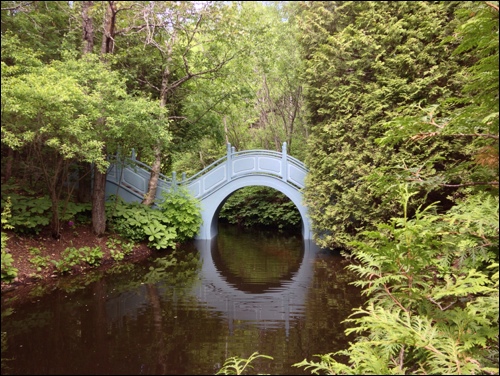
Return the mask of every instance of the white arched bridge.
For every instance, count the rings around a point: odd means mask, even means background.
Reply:
[[[267,186],[283,193],[294,203],[300,213],[302,220],[302,234],[305,239],[312,239],[312,231],[306,207],[302,203],[302,189],[304,188],[307,169],[302,162],[287,154],[287,146],[285,141],[282,147],[282,152],[266,150],[249,150],[236,152],[233,146],[227,143],[227,154],[196,174],[186,179],[185,173],[179,181],[174,171],[171,178],[161,174],[156,196],[156,200],[160,200],[163,191],[179,186],[185,186],[191,194],[201,202],[202,225],[195,239],[211,239],[217,235],[219,212],[226,201],[235,191],[248,186]],[[135,152],[131,157],[112,165],[107,174],[106,196],[114,195],[119,196],[128,202],[141,201],[146,193],[150,176],[150,167],[135,159]]]

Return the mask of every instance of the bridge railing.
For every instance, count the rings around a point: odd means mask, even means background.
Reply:
[[[197,198],[201,199],[231,180],[250,175],[265,175],[275,177],[299,190],[304,187],[304,181],[307,171],[305,165],[297,159],[287,154],[286,141],[282,147],[282,152],[266,150],[246,150],[237,152],[228,142],[226,155],[215,161],[199,172],[186,179],[184,173],[179,181],[174,171],[171,178],[160,174],[156,199],[160,198],[163,191],[176,186],[184,186]],[[146,192],[151,172],[151,167],[137,160],[134,151],[131,157],[114,164],[108,173],[108,181],[114,183],[116,192],[122,187],[129,199],[141,199]],[[112,188],[107,188],[107,194],[114,194]]]
[[[275,177],[281,180],[299,190],[304,187],[304,181],[307,170],[304,164],[295,158],[288,155],[286,151],[286,143],[283,143],[282,152],[266,150],[247,150],[236,152],[232,146],[228,142],[226,156],[219,159],[201,171],[187,179],[182,181],[181,185],[185,186],[190,190],[194,197],[202,198],[208,195],[219,187],[232,180],[243,176],[254,175],[252,176],[265,175]]]

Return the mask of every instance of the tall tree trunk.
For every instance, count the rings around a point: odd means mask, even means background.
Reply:
[[[83,54],[92,53],[94,44],[94,35],[93,20],[91,16],[90,18],[89,11],[93,5],[93,1],[82,1],[82,32],[83,50]]]
[[[105,196],[106,178],[107,172],[102,173],[95,168],[94,173],[92,197],[92,222],[93,232],[98,236],[103,235],[106,229]],[[107,3],[106,14],[103,23],[103,34],[101,46],[101,59],[104,59],[105,55],[112,52],[114,47],[115,28],[117,8],[114,1],[108,1]],[[97,125],[104,126],[106,121],[105,115]],[[105,156],[106,152],[105,147],[102,151]]]
[[[114,49],[114,43],[116,20],[116,16],[117,10],[115,1],[108,1],[107,4],[106,13],[103,22],[103,35],[101,47],[101,57],[108,53],[112,53]]]
[[[94,170],[93,188],[92,195],[92,226],[94,234],[99,235],[97,236],[104,234],[106,227],[105,202],[106,173],[101,173],[96,167]]]

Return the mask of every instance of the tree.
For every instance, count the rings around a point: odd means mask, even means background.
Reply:
[[[14,148],[29,147],[36,157],[52,201],[52,235],[57,238],[59,234],[59,203],[72,163],[77,162],[86,162],[95,164],[96,170],[104,174],[108,165],[107,154],[102,151],[115,152],[119,150],[130,150],[132,143],[151,142],[153,137],[156,141],[168,142],[168,134],[163,129],[164,112],[156,103],[140,98],[128,97],[118,75],[110,71],[92,55],[87,55],[85,59],[57,61],[34,68],[22,75],[4,77],[2,87],[2,143]]]
[[[462,89],[452,97],[444,96],[436,99],[431,112],[425,111],[423,117],[410,104],[409,112],[415,111],[414,115],[395,118],[386,124],[387,130],[378,142],[396,146],[403,140],[411,144],[421,144],[429,139],[437,139],[466,140],[464,154],[470,157],[458,161],[453,169],[439,170],[410,164],[389,170],[384,165],[372,172],[371,181],[393,189],[395,181],[400,180],[399,190],[401,214],[388,221],[380,221],[374,231],[364,231],[359,240],[352,243],[352,263],[348,268],[356,272],[360,278],[356,283],[369,298],[366,305],[357,309],[347,321],[354,326],[345,333],[357,333],[359,337],[346,350],[322,356],[320,362],[304,361],[295,365],[333,374],[498,374],[499,260],[498,138],[499,94],[498,5],[487,2],[467,2],[457,9],[456,17],[458,24],[450,40],[460,44],[449,55],[462,55],[472,65],[463,67],[459,72],[464,78]],[[438,201],[410,212],[411,200],[429,187],[440,187],[444,185],[453,189],[453,207],[444,209]],[[439,157],[439,150],[433,150],[430,157]],[[340,361],[338,355],[347,356],[347,362]]]
[[[224,22],[224,7],[216,3],[207,2],[203,4],[191,2],[164,2],[142,3],[133,3],[134,15],[129,20],[128,27],[124,28],[124,32],[115,31],[122,39],[116,39],[114,66],[128,76],[130,88],[134,90],[149,91],[158,101],[161,107],[167,108],[170,114],[172,133],[174,137],[170,150],[165,150],[159,143],[154,149],[152,155],[143,154],[142,158],[152,162],[152,171],[147,194],[142,202],[147,205],[151,205],[155,199],[159,174],[162,168],[169,169],[173,152],[189,147],[203,134],[203,130],[181,122],[185,118],[181,112],[183,93],[180,87],[185,87],[187,82],[195,79],[212,77],[232,58],[226,46],[231,42],[223,36]],[[120,42],[128,44],[127,49],[123,48]],[[144,51],[147,51],[148,58],[144,61]],[[131,35],[131,31],[137,31],[137,34]]]
[[[304,75],[306,95],[312,126],[308,144],[308,157],[306,161],[310,171],[306,185],[305,197],[318,244],[332,248],[349,248],[348,244],[360,231],[372,228],[377,221],[389,219],[398,212],[397,190],[375,184],[368,178],[375,168],[386,166],[385,176],[394,176],[391,172],[395,165],[429,166],[435,170],[444,171],[453,167],[455,161],[466,161],[467,155],[463,152],[466,142],[462,140],[428,139],[418,144],[399,143],[390,146],[377,144],[376,140],[383,136],[386,129],[384,124],[397,117],[413,114],[413,105],[427,107],[440,98],[457,97],[462,80],[461,67],[471,63],[469,57],[450,54],[457,42],[444,43],[454,32],[457,22],[453,12],[460,4],[456,2],[302,2],[299,19],[305,66]],[[444,206],[452,204],[445,197],[451,192],[441,186],[422,193],[412,201],[410,212],[421,204],[441,200]]]

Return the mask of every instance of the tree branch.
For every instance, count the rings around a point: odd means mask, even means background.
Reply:
[[[498,186],[500,182],[496,181],[491,181],[493,182],[475,182],[456,184],[439,184],[440,186],[447,187],[463,187],[470,186],[483,185],[487,185]]]
[[[20,9],[33,3],[34,3],[34,1],[30,1],[30,2],[21,3],[20,5],[13,7],[3,8],[2,6],[1,10],[4,11],[4,10],[9,11],[14,11]]]
[[[499,6],[489,2],[485,2],[487,5],[493,8],[497,11],[499,11]]]
[[[440,132],[429,132],[425,133],[420,133],[415,135],[410,138],[412,140],[418,140],[440,135],[440,136],[459,137],[479,137],[490,138],[498,140],[499,136],[498,135],[490,134],[481,134],[477,133],[469,134],[458,133],[454,134],[443,134]]]

